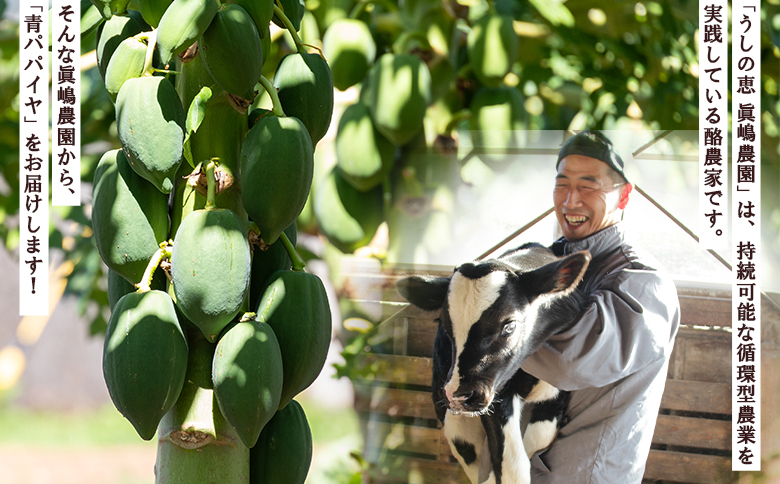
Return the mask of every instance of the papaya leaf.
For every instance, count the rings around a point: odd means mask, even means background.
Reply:
[[[105,334],[108,325],[105,319],[102,314],[98,313],[94,320],[91,322],[89,330],[89,336],[95,336],[101,334]]]
[[[542,16],[555,26],[562,25],[568,27],[573,27],[575,22],[574,17],[569,9],[563,5],[564,0],[530,0],[530,2]]]
[[[196,132],[205,117],[206,111],[206,106],[212,95],[212,91],[208,86],[204,86],[194,98],[189,106],[185,122],[185,131],[186,133],[183,145],[183,149],[184,157],[193,168],[195,167],[191,151],[190,142],[191,135]]]

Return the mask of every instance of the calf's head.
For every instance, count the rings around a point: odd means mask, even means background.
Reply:
[[[591,259],[587,250],[559,259],[543,246],[535,246],[520,248],[498,259],[464,264],[456,268],[451,277],[429,277],[413,276],[402,279],[397,283],[397,289],[405,299],[421,309],[440,312],[438,320],[448,336],[452,352],[452,363],[444,389],[450,412],[476,416],[487,413],[497,393],[501,391],[518,370],[523,361],[548,338],[573,323],[582,306],[582,297],[576,289]]]

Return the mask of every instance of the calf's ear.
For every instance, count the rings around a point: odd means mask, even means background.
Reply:
[[[522,275],[525,277],[530,277],[532,282],[530,287],[534,288],[538,295],[547,294],[554,294],[560,296],[565,296],[572,292],[577,286],[582,279],[589,264],[592,258],[589,251],[580,251],[545,265],[535,270]]]
[[[446,277],[409,276],[401,279],[396,282],[396,288],[402,297],[408,301],[413,305],[425,310],[431,311],[440,309],[443,305],[447,294],[450,278]]]

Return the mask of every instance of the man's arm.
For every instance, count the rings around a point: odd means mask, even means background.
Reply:
[[[602,288],[591,294],[589,304],[573,326],[569,329],[552,337],[521,366],[525,371],[563,390],[571,391],[591,387],[602,387],[621,379],[668,355],[672,351],[671,343],[679,322],[679,305],[675,286],[672,281],[655,271],[624,269],[607,288]]]

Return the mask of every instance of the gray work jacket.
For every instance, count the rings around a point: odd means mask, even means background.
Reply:
[[[668,364],[680,318],[679,304],[675,285],[648,256],[639,253],[626,242],[622,224],[618,223],[579,241],[558,241],[553,249],[568,254],[586,249],[590,251],[599,270],[588,274],[580,286],[590,298],[586,308],[571,329],[555,335],[521,366],[525,371],[561,389],[573,392],[565,422],[552,446],[532,457],[532,484],[641,484],[667,375]]]

